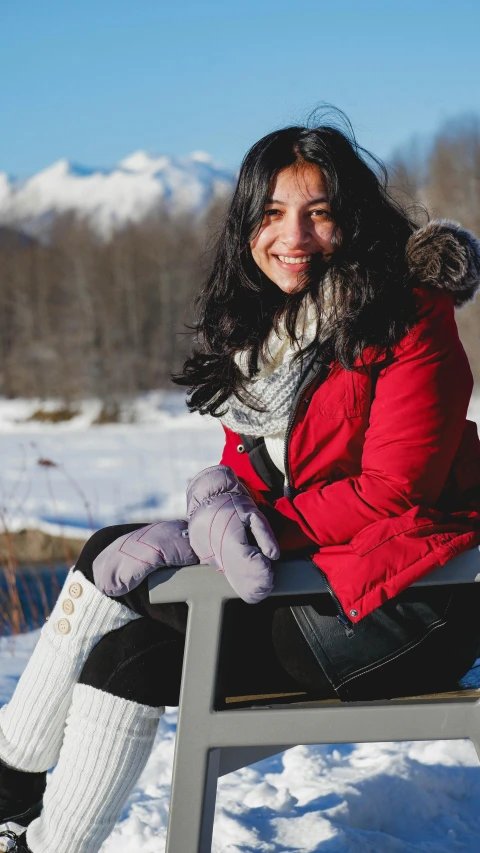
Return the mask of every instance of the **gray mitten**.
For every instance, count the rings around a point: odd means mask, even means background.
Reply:
[[[189,484],[187,491],[187,512],[189,520],[190,542],[200,559],[225,574],[232,587],[246,603],[256,603],[269,595],[273,587],[273,572],[270,561],[280,558],[280,549],[268,521],[260,511],[244,486],[240,484],[233,470],[229,466],[218,465],[201,471]]]
[[[96,587],[108,596],[119,596],[127,593],[136,588],[146,576],[156,569],[169,566],[176,567],[195,564],[199,561],[190,544],[187,521],[182,520],[160,521],[138,529],[115,540],[102,551],[93,562],[93,574]]]

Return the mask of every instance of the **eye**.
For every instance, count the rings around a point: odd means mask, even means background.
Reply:
[[[274,216],[282,214],[281,213],[281,211],[277,209],[267,209],[269,210],[265,210],[265,217],[270,217]]]
[[[311,211],[311,214],[316,217],[320,217],[322,216],[326,218],[331,219],[331,215],[329,211],[325,209],[315,209]]]

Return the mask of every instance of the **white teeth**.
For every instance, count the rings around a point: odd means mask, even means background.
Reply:
[[[306,263],[310,262],[311,256],[306,256],[293,258],[288,256],[282,256],[278,255],[279,260],[284,263],[293,264],[299,264]]]

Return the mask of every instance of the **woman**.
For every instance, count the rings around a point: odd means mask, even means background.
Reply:
[[[225,574],[244,601],[232,602],[224,638],[223,695],[304,691],[313,696],[355,700],[448,689],[464,675],[475,658],[480,639],[476,621],[478,590],[409,588],[419,577],[462,551],[480,544],[480,450],[475,427],[465,419],[473,381],[455,326],[453,309],[474,296],[480,276],[480,245],[455,223],[434,222],[419,230],[391,198],[354,141],[333,127],[293,127],[267,135],[247,153],[220,238],[211,274],[200,298],[199,345],[176,382],[190,387],[189,408],[221,418],[227,438],[221,464],[198,474],[188,487],[188,521],[109,527],[91,537],[68,580],[10,703],[0,710],[0,819],[10,827],[6,834],[20,853],[95,853],[111,830],[148,757],[163,704],[178,703],[186,614],[186,605],[150,605],[145,576],[156,567],[207,561]],[[315,596],[294,604],[267,597],[272,587],[272,561],[289,552],[300,552],[314,561],[330,584],[331,597]],[[56,765],[44,794],[46,770]]]

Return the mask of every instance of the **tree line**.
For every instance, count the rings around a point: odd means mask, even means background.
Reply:
[[[433,218],[448,218],[459,222],[480,237],[480,116],[466,115],[444,124],[428,145],[415,139],[397,152],[390,169],[394,191],[402,203],[412,200],[412,212],[421,225],[426,221],[425,210]],[[457,311],[457,321],[461,338],[467,352],[476,382],[480,382],[480,298]]]
[[[69,406],[76,399],[93,396],[101,399],[106,409],[114,412],[120,401],[144,391],[168,386],[171,372],[180,369],[191,344],[187,326],[193,319],[193,294],[208,265],[208,236],[213,230],[218,213],[214,207],[203,219],[171,218],[159,212],[139,224],[131,224],[117,231],[107,240],[102,240],[87,223],[72,215],[59,218],[51,229],[47,241],[33,240],[7,228],[0,229],[0,393],[9,397],[22,396],[59,397]]]
[[[171,218],[161,210],[138,224],[130,224],[116,231],[108,240],[101,239],[87,223],[70,214],[54,221],[47,240],[39,241],[7,228],[0,229],[0,395],[12,396],[59,397],[70,407],[76,399],[93,396],[102,399],[105,410],[114,413],[121,400],[150,389],[168,387],[171,373],[179,370],[192,344],[186,326],[193,321],[193,297],[209,265],[209,240],[217,227],[225,202],[219,202],[202,218]],[[389,167],[393,194],[410,207],[420,224],[427,216],[454,218],[479,235],[480,231],[480,120],[475,117],[454,120],[443,126],[427,146],[412,143],[396,153]],[[468,353],[476,379],[480,382],[480,300],[459,312],[458,317],[461,336]]]

